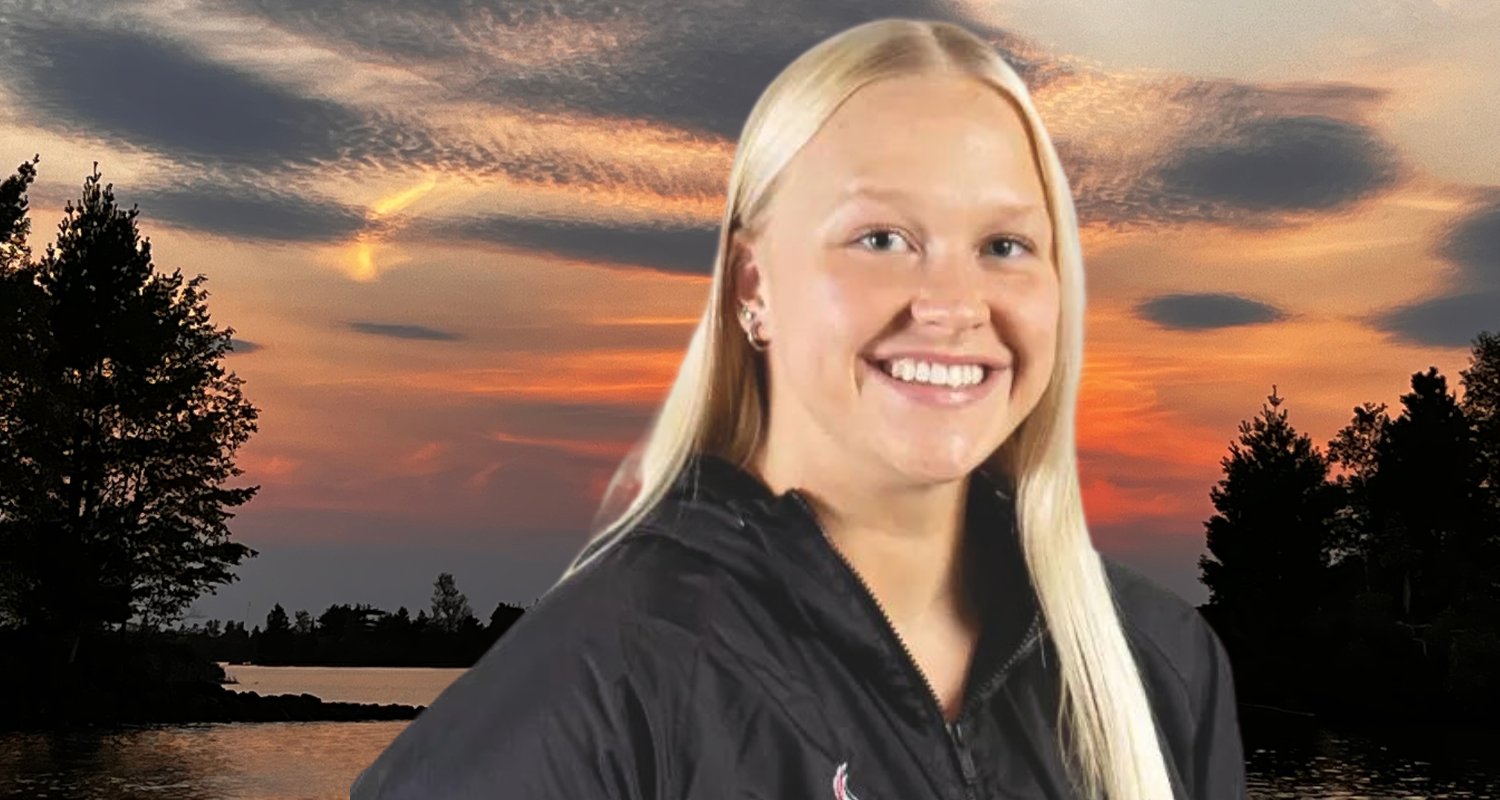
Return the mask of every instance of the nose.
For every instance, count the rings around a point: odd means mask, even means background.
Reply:
[[[942,259],[935,259],[926,266],[919,287],[910,305],[913,318],[919,326],[955,331],[964,331],[984,324],[989,319],[989,307],[984,298],[980,279],[981,267],[961,255]]]

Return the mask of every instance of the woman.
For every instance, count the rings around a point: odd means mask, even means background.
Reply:
[[[1058,157],[1019,77],[988,44],[954,24],[883,19],[849,29],[809,50],[776,78],[751,113],[736,154],[709,302],[651,432],[618,474],[610,498],[626,500],[553,589],[400,736],[354,785],[352,798],[823,798],[873,800],[1108,797],[1112,800],[1226,800],[1247,794],[1231,672],[1219,639],[1187,602],[1093,549],[1080,506],[1073,427],[1082,346],[1083,272],[1074,206]]]

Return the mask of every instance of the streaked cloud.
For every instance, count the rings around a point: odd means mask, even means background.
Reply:
[[[55,125],[103,136],[127,148],[144,147],[164,152],[184,160],[209,160],[260,168],[328,161],[359,154],[368,133],[360,115],[336,103],[302,96],[270,82],[201,57],[181,43],[135,30],[44,25],[11,31],[3,60],[10,87]]]
[[[702,134],[736,139],[753,103],[777,72],[815,42],[854,24],[881,17],[951,18],[945,3],[925,0],[871,0],[857,4],[807,4],[791,0],[734,0],[703,7],[664,0],[644,0],[625,7],[576,2],[448,2],[442,0],[396,5],[373,5],[352,0],[241,0],[237,6],[296,32],[357,48],[360,53],[421,72],[454,93],[503,105],[561,114],[573,110],[623,118],[653,120]],[[1041,81],[1048,73],[1030,48],[1018,48],[1014,62],[1020,71]],[[1001,47],[1012,44],[1010,33],[989,27]]]
[[[290,193],[242,182],[235,184],[191,182],[184,186],[120,193],[140,206],[146,225],[155,217],[173,225],[228,237],[274,241],[330,242],[346,239],[366,226],[366,215],[331,198],[321,197],[304,192]]]
[[[595,458],[604,457],[617,461],[624,457],[634,443],[630,441],[601,441],[597,439],[563,438],[527,436],[501,431],[493,431],[489,437],[496,442],[506,445],[516,445],[528,447],[540,447],[572,455],[581,455]]]
[[[463,338],[460,334],[420,325],[372,322],[368,321],[352,321],[346,323],[347,327],[358,332],[378,336],[401,339],[451,341]]]
[[[545,251],[563,258],[587,260],[596,263],[645,268],[667,272],[706,275],[710,273],[717,245],[717,227],[691,227],[645,224],[620,224],[577,219],[558,219],[490,215],[473,219],[435,224],[424,235],[437,239],[456,238]]]

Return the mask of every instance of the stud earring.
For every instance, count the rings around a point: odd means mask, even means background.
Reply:
[[[760,337],[761,322],[748,304],[742,304],[740,310],[740,316],[744,324],[747,340],[752,348],[758,352],[763,352],[769,344],[769,340]]]

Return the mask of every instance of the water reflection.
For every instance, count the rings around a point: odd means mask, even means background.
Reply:
[[[1250,797],[1254,798],[1340,798],[1349,800],[1385,798],[1500,798],[1500,730],[1453,730],[1393,727],[1358,731],[1331,731],[1305,724],[1243,723]]]
[[[384,704],[395,703],[416,706],[429,706],[434,699],[466,670],[434,668],[334,667],[275,667],[222,664],[227,676],[239,682],[226,687],[238,691],[254,691],[262,695],[293,694],[309,693],[327,702],[346,702]]]
[[[404,721],[384,722],[313,722],[208,724],[133,728],[109,733],[25,734],[0,736],[0,796],[19,798],[76,798],[80,800],[278,800],[286,798],[346,799],[353,779],[408,723]]]

